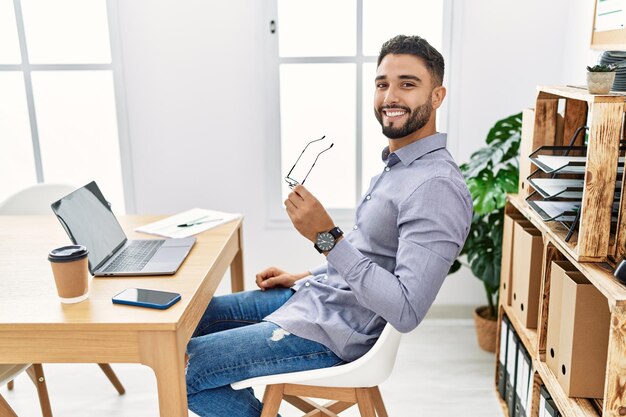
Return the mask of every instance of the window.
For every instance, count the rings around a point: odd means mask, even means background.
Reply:
[[[81,186],[95,178],[117,213],[125,211],[120,152],[118,136],[117,112],[106,0],[0,0],[0,201],[20,189],[38,182],[59,182]]]
[[[332,0],[277,0],[276,25],[278,36],[277,57],[280,118],[280,167],[282,177],[287,173],[307,142],[326,135],[327,139],[310,146],[300,163],[305,173],[294,173],[294,178],[301,180],[318,152],[334,143],[333,149],[321,156],[305,185],[335,214],[350,216],[363,192],[368,188],[370,178],[382,170],[381,151],[388,144],[373,114],[373,98],[376,61],[382,43],[397,34],[420,35],[443,53],[444,21],[444,0],[398,0],[391,2],[380,0],[344,0],[340,2]],[[283,185],[280,204],[290,191]],[[272,186],[278,182],[273,175]]]

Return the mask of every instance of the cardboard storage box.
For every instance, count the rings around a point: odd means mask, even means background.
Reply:
[[[517,222],[514,227],[513,237],[512,278],[512,294],[511,305],[515,314],[526,328],[536,328],[538,312],[540,286],[543,260],[543,241],[541,232],[533,227],[527,227]]]
[[[551,263],[548,316],[546,343],[546,364],[553,372],[555,376],[559,367],[559,359],[557,355],[560,334],[562,303],[562,288],[566,273],[581,275],[571,263],[567,261],[554,261]]]
[[[570,397],[603,398],[610,323],[610,313],[607,299],[583,275],[569,272],[564,275],[562,286],[560,331],[556,354],[559,359],[559,366],[557,378],[565,393]]]
[[[519,213],[515,212],[513,213],[505,214],[503,224],[503,231],[502,252],[500,278],[500,298],[503,305],[511,305],[511,291],[512,257],[513,243],[514,227],[516,223],[531,224]]]

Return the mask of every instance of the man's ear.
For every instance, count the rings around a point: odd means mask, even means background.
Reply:
[[[441,105],[442,104],[447,92],[446,88],[442,86],[438,86],[433,89],[431,96],[432,105],[434,109],[438,109]]]

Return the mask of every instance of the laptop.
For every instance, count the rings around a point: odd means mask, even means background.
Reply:
[[[51,207],[73,243],[85,246],[89,252],[88,256],[89,272],[95,276],[171,275],[175,273],[190,251],[195,242],[195,238],[140,240],[128,240],[118,221],[96,183],[93,181],[53,203]]]

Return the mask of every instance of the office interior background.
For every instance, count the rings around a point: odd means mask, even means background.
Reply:
[[[589,48],[594,2],[589,0],[520,1],[472,0],[327,0],[307,1],[273,0],[185,1],[157,0],[0,0],[0,200],[34,182],[61,182],[81,186],[95,178],[117,213],[170,214],[197,207],[240,213],[244,216],[244,260],[246,289],[254,289],[254,274],[271,264],[292,271],[303,271],[324,261],[293,228],[282,208],[287,189],[282,179],[306,142],[324,135],[335,147],[320,159],[307,182],[341,227],[350,231],[357,200],[382,165],[380,152],[386,143],[373,116],[372,99],[375,59],[382,42],[398,33],[423,35],[446,57],[446,103],[438,115],[439,130],[448,133],[448,149],[460,165],[482,145],[489,129],[497,120],[533,106],[537,85],[585,85],[585,66],[596,63],[599,53]],[[433,306],[433,317],[469,318],[474,307],[485,303],[483,285],[465,268],[447,278]],[[479,355],[477,361],[486,377],[485,396],[495,396],[492,384],[493,360]],[[450,332],[450,325],[427,323],[424,335]],[[471,333],[462,343],[474,343]],[[494,416],[502,413],[494,404]],[[456,343],[451,336],[444,343]]]

